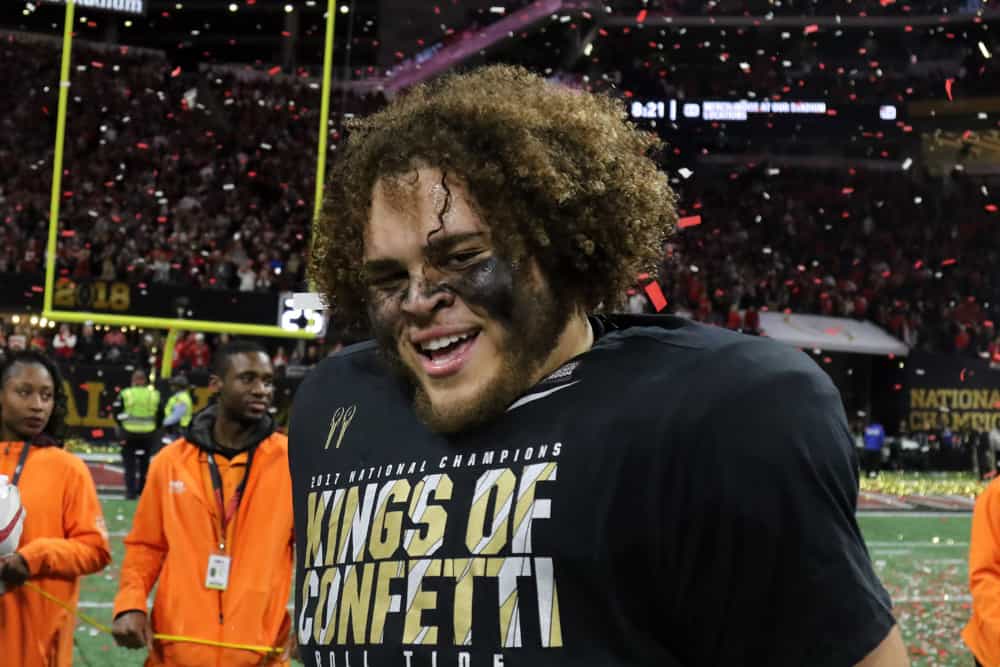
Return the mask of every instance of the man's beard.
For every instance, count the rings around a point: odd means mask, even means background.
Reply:
[[[431,430],[438,433],[456,433],[477,427],[499,416],[534,384],[538,373],[556,346],[569,321],[570,307],[559,303],[551,289],[546,286],[540,286],[535,289],[525,288],[515,289],[511,322],[497,322],[504,333],[498,344],[498,352],[503,358],[499,371],[468,400],[446,405],[434,405],[416,374],[401,359],[395,341],[379,341],[380,351],[392,370],[404,378],[413,390],[413,407],[417,416]],[[512,322],[517,322],[516,332]]]

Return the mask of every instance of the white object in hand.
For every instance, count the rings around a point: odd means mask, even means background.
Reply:
[[[19,545],[26,513],[21,503],[19,492],[16,486],[10,485],[7,475],[0,475],[0,557],[14,553]],[[0,581],[0,596],[5,592],[5,585]]]

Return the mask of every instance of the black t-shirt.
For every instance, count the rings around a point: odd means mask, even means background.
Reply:
[[[824,372],[802,352],[768,341],[664,316],[615,316],[595,319],[595,346],[529,391],[503,415],[484,427],[448,439],[430,432],[414,417],[407,388],[384,370],[371,343],[357,344],[318,366],[297,393],[290,432],[297,552],[296,630],[307,667],[513,667],[565,665],[730,665],[852,666],[877,646],[894,624],[888,596],[874,572],[854,516],[858,487],[852,441],[837,390]]]

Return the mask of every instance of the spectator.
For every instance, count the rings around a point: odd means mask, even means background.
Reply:
[[[58,332],[54,338],[52,343],[53,349],[53,354],[58,358],[65,360],[72,358],[77,344],[77,336],[72,333],[68,324],[61,324]]]
[[[87,363],[98,360],[102,344],[95,334],[93,324],[88,322],[83,325],[82,330],[75,347],[76,354],[76,358],[80,361]]]
[[[44,353],[48,347],[48,341],[42,329],[33,329],[31,338],[29,342],[29,349],[35,350]]]
[[[238,272],[239,284],[239,290],[243,292],[252,292],[256,287],[256,274],[250,261],[245,261]]]

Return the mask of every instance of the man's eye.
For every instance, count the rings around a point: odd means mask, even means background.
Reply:
[[[403,284],[407,277],[405,274],[389,274],[391,275],[379,276],[369,280],[369,286],[377,290],[384,291],[391,291],[397,289]]]
[[[479,257],[482,253],[481,251],[475,250],[451,253],[445,260],[445,266],[450,268],[459,267],[463,267]]]

